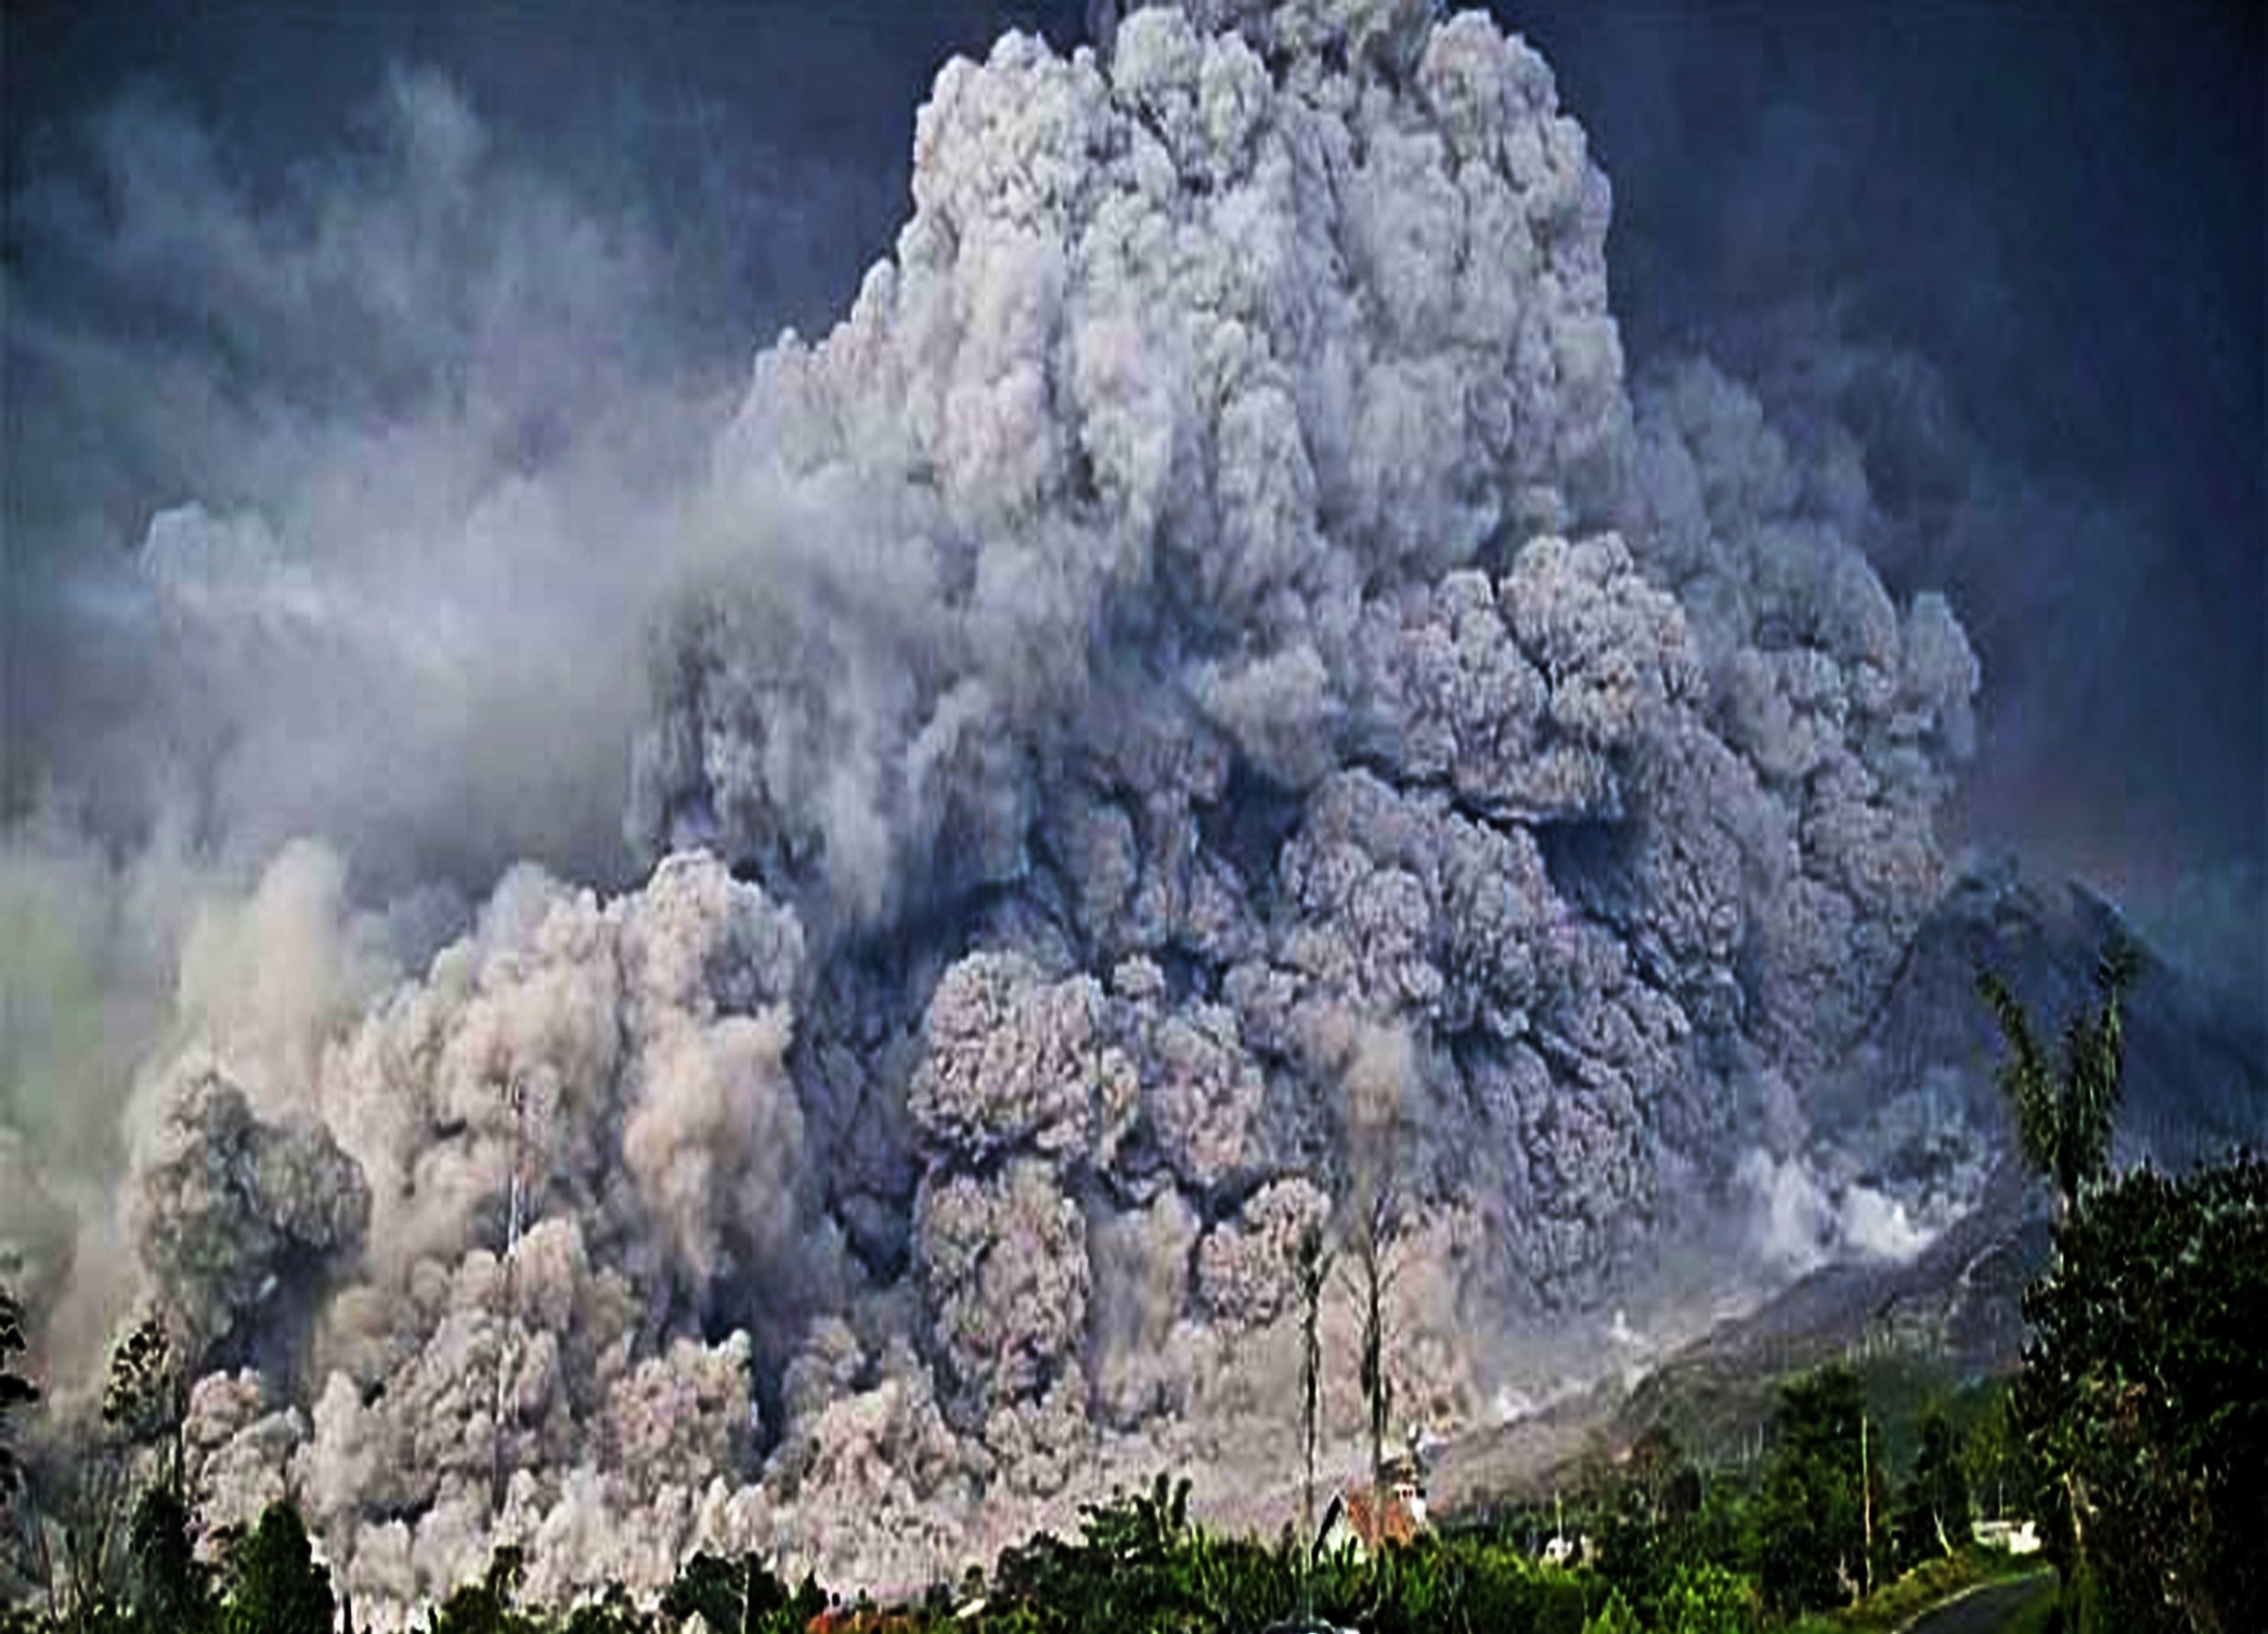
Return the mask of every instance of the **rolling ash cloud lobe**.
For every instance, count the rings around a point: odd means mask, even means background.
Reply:
[[[1980,751],[1958,820],[1968,835],[2091,879],[2206,971],[2219,970],[2249,1012],[2268,1015],[2268,948],[2258,928],[2261,866],[2268,855],[2268,499],[2259,452],[2268,437],[2263,215],[2268,139],[2256,83],[2268,37],[2245,9],[2188,5],[2146,18],[2121,6],[2070,6],[2050,28],[2021,11],[1973,8],[1924,20],[1893,7],[1645,14],[1545,4],[1522,9],[1618,184],[1615,303],[1634,356],[1703,347],[1752,380],[1792,434],[1806,434],[1823,403],[1862,436],[1885,528],[1867,549],[1894,588],[1942,587],[1961,610],[1992,681],[1980,703]]]

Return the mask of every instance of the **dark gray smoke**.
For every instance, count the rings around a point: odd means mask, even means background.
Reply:
[[[170,1302],[203,1362],[191,1437],[214,1516],[294,1492],[357,1596],[381,1620],[476,1570],[497,1536],[523,1539],[540,1593],[656,1578],[690,1547],[752,1548],[869,1584],[944,1575],[1107,1477],[1178,1463],[1218,1484],[1289,1464],[1290,1243],[1380,1185],[1403,1211],[1401,1398],[1443,1426],[1487,1414],[1521,1330],[1585,1331],[1666,1244],[1738,1241],[1783,1272],[1834,1252],[1910,1254],[1927,1225],[1856,1175],[1813,1171],[1812,1094],[1879,999],[1947,873],[1939,834],[1992,694],[1870,408],[1900,366],[1832,337],[1816,378],[1663,357],[1633,373],[1609,294],[1612,191],[1541,56],[1478,13],[1445,20],[1421,0],[1219,1],[1117,16],[1105,57],[1017,34],[939,72],[912,133],[912,213],[832,327],[714,368],[672,308],[666,221],[526,171],[457,85],[423,69],[392,73],[350,159],[251,186],[180,111],[131,100],[95,128],[100,186],[27,190],[39,253],[146,294],[153,337],[41,298],[9,345],[147,461],[19,442],[102,475],[74,524],[133,541],[89,563],[42,511],[30,597],[85,646],[9,706],[30,763],[0,878],[23,919],[0,979],[48,1005],[5,1050],[8,1147],[74,1157],[0,1204],[0,1229],[29,1248],[54,1345],[93,1345],[136,1288]]]
[[[1956,820],[1966,834],[2094,881],[2152,928],[2243,972],[2247,1008],[2268,1016],[2268,931],[2215,934],[2238,916],[2215,902],[2255,902],[2268,837],[2268,312],[2261,222],[2268,207],[2268,109],[2259,94],[2268,35],[2254,8],[2188,3],[2151,13],[2085,0],[2049,16],[2019,7],[1966,7],[1922,17],[1901,6],[1634,9],[1530,0],[1511,10],[1555,64],[1618,190],[1612,259],[1616,311],[1638,359],[1704,348],[1752,380],[1792,434],[1838,422],[1866,447],[1867,483],[1888,529],[1867,549],[1894,588],[1942,587],[1960,609],[1991,679],[1980,704],[1980,754]]]

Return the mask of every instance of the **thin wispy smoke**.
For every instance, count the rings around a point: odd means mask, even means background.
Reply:
[[[17,378],[46,384],[111,447],[82,449],[68,415],[14,452],[41,507],[58,474],[150,503],[135,550],[92,549],[32,561],[29,687],[16,707],[30,775],[65,780],[108,835],[128,837],[178,808],[196,834],[246,864],[304,831],[338,838],[374,879],[400,887],[443,876],[484,886],[513,857],[534,854],[600,870],[612,860],[624,745],[637,714],[639,597],[671,532],[660,490],[696,465],[702,398],[652,369],[661,327],[638,315],[661,266],[634,224],[604,223],[497,153],[458,92],[433,74],[403,70],[389,80],[363,149],[294,177],[282,198],[260,198],[234,179],[201,127],[147,97],[112,109],[91,133],[100,192],[34,186],[18,210],[37,230],[35,277],[83,271],[105,314],[131,310],[136,328],[92,327],[83,315],[43,302],[12,319],[7,340]]]

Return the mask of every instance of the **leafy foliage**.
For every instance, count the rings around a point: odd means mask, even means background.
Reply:
[[[208,1569],[196,1558],[190,1512],[173,1485],[158,1483],[148,1488],[138,1501],[129,1531],[131,1607],[145,1627],[195,1634],[205,1634],[218,1626],[219,1613]]]
[[[2177,1180],[2146,1167],[2104,1187],[2058,1229],[2058,1260],[2024,1299],[2034,1334],[2012,1402],[2017,1425],[2036,1448],[2045,1479],[2038,1505],[2060,1563],[2085,1577],[2105,1621],[2125,1629],[2253,1629],[2268,1613],[2268,1350],[2259,1342],[2261,1313],[2268,1308],[2268,1165],[2249,1153]]]
[[[2147,1168],[2113,1179],[2107,1152],[2124,1067],[2120,1001],[2138,966],[2133,945],[2113,937],[2096,970],[2097,1009],[2066,1023],[2061,1070],[2051,1073],[2019,1002],[1988,972],[1978,982],[2010,1048],[2001,1071],[2027,1157],[2056,1183],[2059,1206],[2054,1262],[2024,1298],[2033,1335],[2010,1403],[2011,1428],[2029,1446],[2032,1502],[2064,1577],[2066,1621],[2088,1628],[2232,1629],[2268,1624],[2268,1574],[2261,1545],[2268,1536],[2268,1362],[2252,1336],[2268,1300],[2268,1169],[2249,1153],[2176,1180]]]
[[[1642,1634],[1643,1625],[1618,1591],[1610,1590],[1606,1601],[1584,1622],[1582,1634]]]
[[[1663,1597],[1653,1625],[1663,1634],[1750,1634],[1758,1627],[1759,1614],[1755,1586],[1748,1578],[1708,1560],[1694,1560],[1681,1566]]]
[[[428,1634],[543,1634],[545,1625],[536,1615],[519,1609],[514,1602],[525,1571],[524,1554],[519,1548],[508,1544],[497,1547],[480,1583],[463,1586],[446,1599],[430,1624]]]
[[[1161,1480],[1149,1490],[1085,1510],[1079,1543],[1044,1537],[1002,1556],[979,1626],[987,1629],[1108,1634],[1236,1634],[1324,1626],[1388,1634],[1414,1634],[1447,1628],[1578,1634],[1614,1599],[1621,1611],[1605,1611],[1610,1629],[1630,1609],[1601,1579],[1545,1565],[1498,1534],[1433,1535],[1360,1559],[1348,1550],[1321,1557],[1302,1589],[1300,1544],[1289,1533],[1272,1549],[1251,1540],[1215,1537],[1191,1524],[1186,1514],[1187,1484]]]
[[[2094,976],[2097,1003],[2092,1013],[2076,1012],[2065,1024],[2060,1068],[2054,1067],[2036,1037],[2027,1013],[2004,980],[1987,968],[1978,971],[1977,988],[2001,1030],[2009,1052],[1996,1074],[2016,1116],[2019,1142],[2029,1163],[2054,1184],[2061,1210],[2068,1214],[2107,1173],[2111,1131],[2122,1092],[2124,1052],[2123,999],[2139,967],[2139,952],[2130,941],[2114,934],[2101,952]]]
[[[523,1605],[520,1554],[500,1548],[480,1581],[461,1587],[425,1617],[422,1634],[678,1634],[696,1613],[713,1634],[1311,1634],[1340,1629],[1382,1634],[1428,1634],[1443,1629],[1513,1634],[1754,1634],[1766,1626],[1762,1596],[1747,1568],[1758,1505],[1732,1479],[1706,1479],[1666,1434],[1654,1433],[1603,1471],[1570,1528],[1602,1543],[1599,1566],[1561,1567],[1538,1559],[1533,1516],[1463,1524],[1364,1558],[1348,1549],[1316,1558],[1289,1528],[1273,1543],[1210,1534],[1190,1517],[1188,1482],[1167,1479],[1084,1510],[1075,1540],[1043,1535],[1001,1555],[990,1584],[975,1574],[958,1595],[941,1585],[911,1607],[837,1606],[808,1578],[792,1593],[761,1561],[695,1554],[655,1605],[641,1605],[618,1586],[564,1612]],[[195,1561],[192,1514],[165,1481],[146,1488],[132,1527],[130,1596],[58,1617],[0,1614],[0,1634],[216,1634],[333,1627],[333,1590],[292,1510],[278,1504],[232,1550],[226,1594]],[[1825,1463],[1844,1425],[1856,1424],[1855,1379],[1832,1373],[1800,1380],[1787,1390],[1782,1452]]]
[[[1784,1386],[1776,1420],[1777,1445],[1751,1512],[1756,1560],[1765,1598],[1778,1611],[1793,1611],[1843,1604],[1854,1599],[1869,1576],[1867,1514],[1886,1515],[1885,1486],[1878,1457],[1868,1458],[1860,1436],[1875,1433],[1866,1421],[1864,1394],[1856,1373],[1839,1364],[1800,1377]]]
[[[703,1552],[687,1562],[662,1597],[661,1611],[673,1627],[697,1612],[716,1634],[750,1634],[776,1628],[800,1629],[826,1607],[826,1597],[809,1578],[793,1593],[753,1554],[734,1563]]]
[[[147,1440],[169,1429],[174,1419],[172,1348],[162,1317],[153,1313],[137,1325],[113,1352],[101,1412],[104,1423],[133,1441]]]
[[[2010,1387],[1996,1382],[1983,1412],[1975,1417],[1963,1444],[1961,1458],[1964,1480],[1976,1511],[1995,1520],[2007,1517],[2011,1501],[2022,1508],[2039,1483],[2032,1448],[2012,1421]]]
[[[1738,1549],[1737,1531],[1725,1527],[1724,1490],[1718,1489],[1719,1502],[1711,1509],[1702,1472],[1685,1457],[1672,1433],[1658,1426],[1642,1435],[1631,1448],[1618,1479],[1604,1484],[1598,1523],[1602,1573],[1652,1623],[1660,1621],[1660,1607],[1679,1573],[1688,1565],[1733,1556]]]
[[[656,1620],[638,1607],[620,1584],[615,1584],[600,1597],[577,1606],[568,1616],[563,1625],[564,1634],[656,1634]],[[725,1625],[726,1634],[730,1634],[733,1625]]]
[[[113,1351],[102,1405],[102,1421],[131,1448],[158,1447],[163,1459],[160,1479],[178,1488],[182,1480],[184,1455],[181,1438],[187,1417],[187,1384],[162,1316],[153,1313],[145,1317]]]
[[[234,1584],[221,1625],[224,1634],[299,1634],[333,1628],[336,1606],[328,1574],[314,1560],[311,1545],[297,1512],[286,1502],[272,1503],[238,1548],[233,1565]]]
[[[1902,1494],[1896,1523],[1896,1539],[1899,1566],[1909,1568],[1934,1556],[1950,1556],[1968,1542],[1970,1524],[1969,1492],[1959,1444],[1944,1414],[1932,1412],[1923,1419],[1921,1447],[1913,1476]]]

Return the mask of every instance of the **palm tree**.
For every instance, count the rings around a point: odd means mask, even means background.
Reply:
[[[2124,935],[2113,930],[2099,956],[2093,979],[2098,1001],[2093,1012],[2077,1011],[2065,1022],[2060,1064],[2051,1063],[2033,1031],[2028,1015],[2006,982],[1991,969],[1979,967],[1976,985],[2000,1028],[2009,1053],[1995,1074],[2015,1112],[2020,1147],[2028,1164],[2055,1186],[2058,1219],[2067,1219],[2108,1172],[2111,1130],[2123,1089],[2124,1035],[2122,1014],[2124,996],[2139,968],[2139,951]]]

